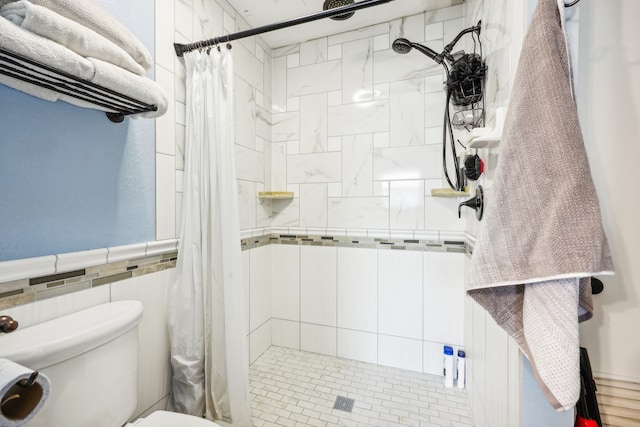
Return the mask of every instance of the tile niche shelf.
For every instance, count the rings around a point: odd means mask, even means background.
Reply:
[[[430,190],[433,197],[447,197],[451,198],[468,196],[470,194],[468,188],[469,187],[465,187],[464,191],[460,191],[454,190],[450,188],[439,188]]]
[[[266,199],[277,200],[290,199],[294,198],[294,194],[293,192],[281,191],[268,191],[264,192],[259,192],[257,196],[261,199]]]

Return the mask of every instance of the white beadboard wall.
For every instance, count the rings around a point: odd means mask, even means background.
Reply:
[[[457,349],[463,347],[464,275],[464,253],[436,252],[277,244],[244,251],[246,273],[249,278],[249,300],[250,354],[252,363],[271,345],[279,346],[441,375],[443,345],[448,344]]]

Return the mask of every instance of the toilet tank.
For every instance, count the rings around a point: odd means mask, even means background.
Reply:
[[[137,326],[142,318],[143,308],[139,301],[119,301],[96,306],[7,334],[0,335],[0,356],[46,374],[52,385],[50,396],[43,408],[27,426],[33,427],[120,427],[132,416],[137,404]]]

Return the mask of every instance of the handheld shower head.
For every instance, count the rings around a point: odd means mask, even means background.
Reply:
[[[433,50],[423,45],[416,43],[411,42],[405,38],[397,38],[392,44],[392,49],[397,53],[401,54],[405,54],[410,53],[411,49],[415,49],[433,60],[438,64],[442,64],[443,60],[443,55],[439,54]]]
[[[408,40],[404,38],[397,38],[392,44],[392,49],[397,53],[402,54],[406,54],[410,52],[412,48],[412,43]]]

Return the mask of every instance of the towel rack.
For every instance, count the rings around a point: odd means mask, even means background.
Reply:
[[[157,111],[157,106],[147,104],[110,89],[105,88],[33,60],[0,48],[0,73],[13,78],[71,97],[108,110],[106,114],[110,121],[117,123],[121,123],[126,115],[153,111]]]

